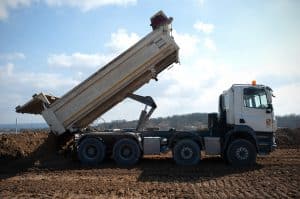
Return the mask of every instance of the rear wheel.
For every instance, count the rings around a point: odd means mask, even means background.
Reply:
[[[238,139],[236,140],[235,140],[228,146],[227,153],[226,152],[228,162],[234,166],[242,167],[245,166],[250,166],[256,163],[256,154],[257,156],[256,150],[253,144],[247,140],[243,139]]]
[[[105,156],[105,148],[106,148],[103,142],[96,138],[86,138],[79,144],[78,151],[78,157],[81,163],[89,165],[94,165],[98,164],[103,161],[103,160]]]
[[[200,148],[198,144],[194,141],[190,139],[185,139],[176,143],[176,144],[173,150],[173,157],[177,165],[197,165],[200,160]]]
[[[125,138],[120,140],[114,145],[113,152],[113,158],[118,165],[125,166],[131,166],[137,163],[141,155],[141,151],[139,146],[137,142],[136,141],[132,139]]]

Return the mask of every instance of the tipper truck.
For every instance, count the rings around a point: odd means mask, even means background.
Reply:
[[[72,134],[75,139],[76,150],[79,160],[85,164],[99,164],[107,157],[112,157],[117,164],[125,166],[134,165],[144,155],[156,155],[171,151],[174,161],[180,165],[197,165],[201,159],[201,151],[206,155],[219,155],[232,165],[239,166],[253,165],[256,161],[256,156],[269,154],[276,146],[274,135],[277,127],[272,104],[272,90],[269,86],[257,85],[255,81],[251,84],[234,84],[219,96],[219,112],[208,114],[208,129],[195,131],[178,131],[174,129],[164,131],[144,128],[146,123],[157,106],[151,96],[134,95],[134,92],[152,79],[157,80],[157,75],[174,63],[179,63],[179,48],[172,36],[172,17],[168,18],[163,12],[160,11],[150,18],[152,31],[138,42],[61,97],[56,97],[52,95],[42,93],[33,95],[32,99],[22,106],[17,106],[15,111],[22,113],[41,114],[49,126],[52,132],[57,135]],[[135,129],[93,131],[86,127],[125,98],[129,98],[145,104],[145,109],[141,111],[137,126]]]

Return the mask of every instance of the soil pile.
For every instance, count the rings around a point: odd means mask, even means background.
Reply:
[[[69,152],[64,145],[63,148],[60,144],[60,138],[51,133],[43,131],[37,132],[24,132],[16,134],[14,133],[0,134],[0,170],[3,172],[7,172],[21,170],[27,170],[28,168],[37,167],[47,168],[58,167],[64,167],[71,164],[72,165],[71,161],[72,155],[67,153]]]
[[[52,133],[44,132],[23,132],[17,134],[13,133],[9,134],[0,134],[0,160],[20,159],[29,157],[34,158],[41,158],[51,154],[56,154],[56,147],[57,139]]]

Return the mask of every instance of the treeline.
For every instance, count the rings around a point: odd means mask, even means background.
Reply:
[[[292,114],[291,115],[279,116],[276,117],[277,122],[279,127],[297,128],[300,128],[300,115]]]
[[[163,117],[153,118],[148,121],[146,127],[149,128],[158,128],[161,130],[169,130],[170,128],[174,128],[180,130],[187,130],[201,128],[205,128],[207,125],[207,113],[191,113],[193,114],[177,115],[167,117]],[[97,126],[100,128],[103,129],[120,129],[135,128],[137,125],[137,120],[132,121],[120,120],[116,120],[109,123],[103,123]]]
[[[161,130],[167,130],[171,128],[174,128],[178,130],[194,130],[198,129],[207,128],[207,113],[192,113],[190,114],[181,115],[177,115],[166,117],[162,117],[150,119],[150,120],[147,124],[147,128],[158,128]],[[278,116],[276,117],[277,121],[278,127],[300,128],[300,115],[291,114],[293,115]],[[132,121],[120,120],[116,120],[109,123],[104,123],[97,125],[101,129],[124,129],[135,128],[137,125],[137,120]]]

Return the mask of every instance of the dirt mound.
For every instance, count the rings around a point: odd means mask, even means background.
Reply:
[[[281,128],[277,130],[276,135],[276,142],[278,146],[278,148],[299,148],[300,146],[300,128],[293,129],[285,128]]]
[[[38,158],[45,156],[56,153],[56,147],[57,139],[52,133],[44,132],[24,132],[16,134],[13,133],[9,134],[0,134],[0,159],[3,160],[29,158],[27,157]]]
[[[61,145],[61,138],[58,137],[51,133],[43,131],[41,132],[26,132],[18,133],[19,134],[12,133],[0,134],[0,169],[5,172],[5,171],[16,170],[25,170],[32,167],[43,167],[43,168],[59,166],[65,166],[71,162],[72,155],[68,154],[69,145]]]

